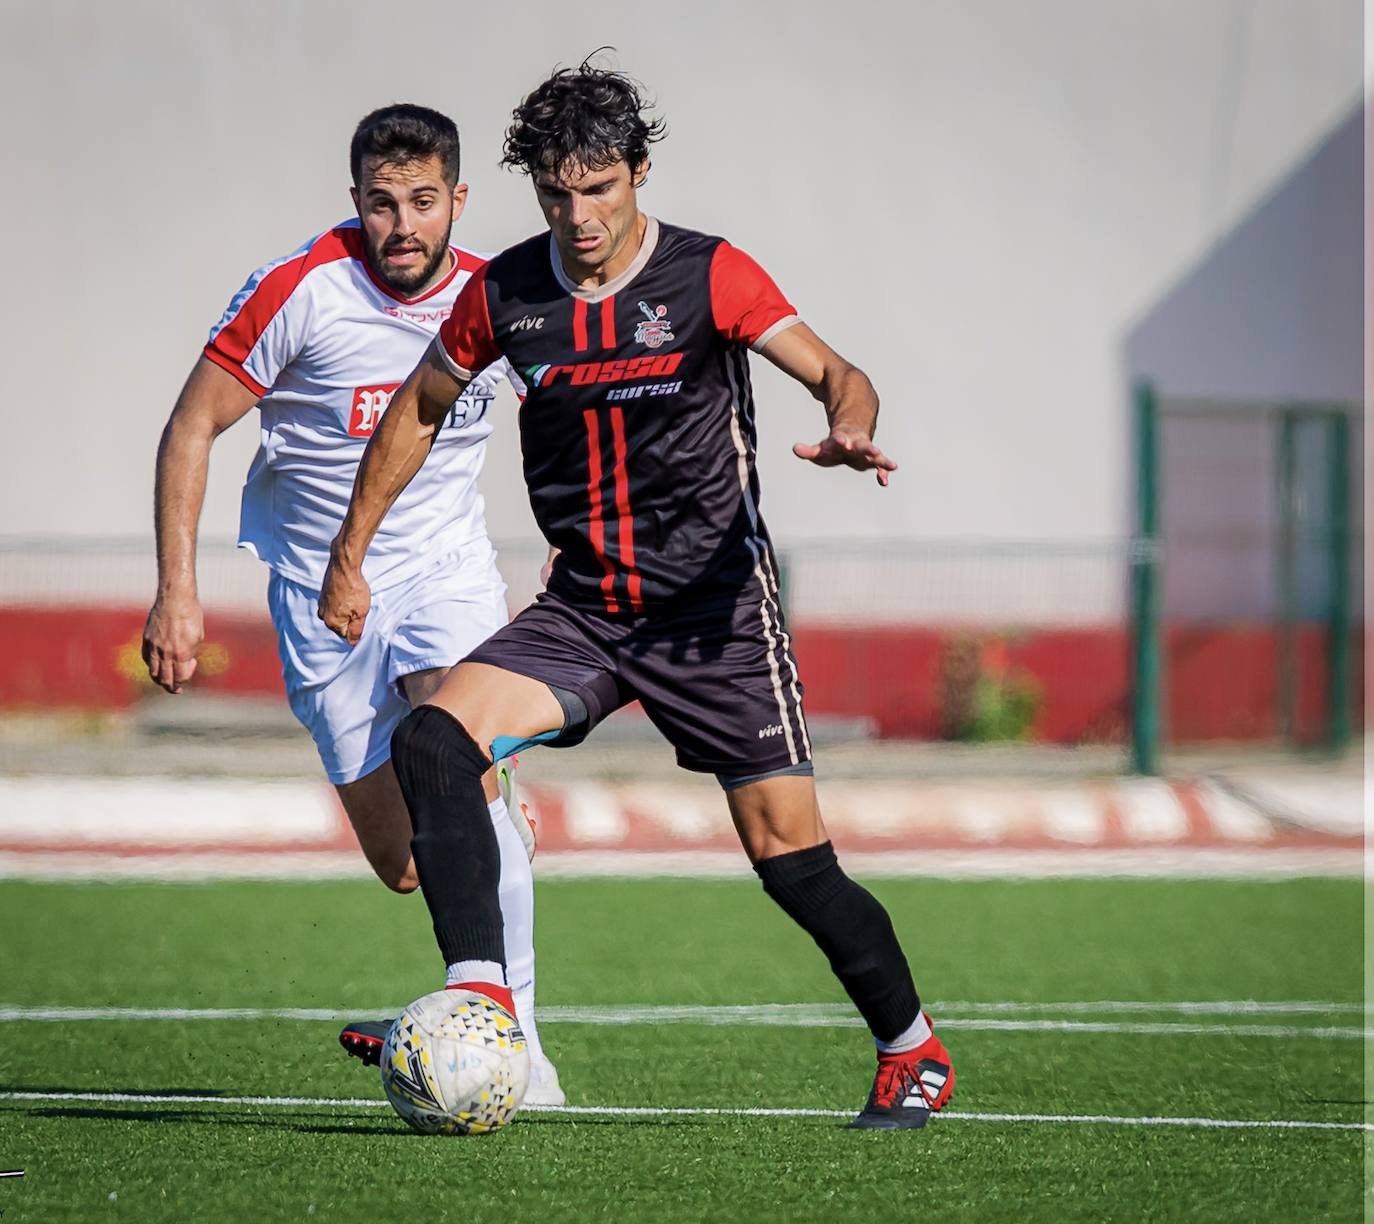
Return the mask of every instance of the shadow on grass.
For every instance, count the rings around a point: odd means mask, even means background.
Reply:
[[[108,1094],[121,1094],[137,1096],[206,1097],[223,1097],[237,1094],[221,1088],[184,1087],[150,1088],[146,1086],[126,1087],[103,1085],[96,1087],[73,1087],[69,1084],[51,1085],[26,1083],[21,1085],[0,1083],[0,1092],[27,1093],[46,1093],[67,1095],[75,1093]]]
[[[395,1125],[360,1122],[305,1123],[288,1117],[252,1117],[237,1113],[225,1113],[208,1106],[201,1109],[150,1109],[126,1102],[125,1106],[64,1106],[42,1105],[14,1111],[36,1118],[71,1119],[181,1125],[186,1124],[221,1127],[245,1127],[259,1129],[289,1130],[304,1133],[371,1134],[406,1134],[406,1130],[398,1118]]]

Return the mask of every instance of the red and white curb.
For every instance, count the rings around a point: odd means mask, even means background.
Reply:
[[[1118,779],[1046,786],[1003,783],[822,782],[818,788],[827,826],[850,868],[859,874],[967,877],[1104,875],[1273,877],[1306,874],[1360,875],[1364,865],[1360,822],[1342,811],[1305,823],[1265,812],[1212,782]],[[35,776],[0,778],[0,876],[51,878],[365,877],[370,874],[332,789],[321,781]],[[683,783],[574,783],[558,787],[524,785],[519,792],[539,824],[538,875],[731,875],[750,874],[716,787],[690,780]]]

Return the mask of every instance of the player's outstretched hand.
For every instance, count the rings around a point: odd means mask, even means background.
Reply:
[[[203,613],[197,598],[193,596],[158,597],[150,611],[143,630],[142,657],[153,681],[168,692],[174,694],[180,693],[185,682],[191,679],[197,667],[196,653],[204,639]]]
[[[890,472],[897,470],[897,464],[883,453],[866,433],[837,426],[817,444],[796,443],[792,450],[798,457],[823,467],[846,466],[859,471],[874,470],[879,484],[887,487]]]
[[[370,588],[359,570],[345,568],[332,557],[325,574],[318,607],[318,615],[328,628],[353,646],[360,640],[370,608]]]

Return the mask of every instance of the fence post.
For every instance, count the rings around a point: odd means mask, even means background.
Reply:
[[[775,555],[777,567],[778,602],[784,621],[790,622],[791,606],[791,572],[790,554],[778,551]]]
[[[1297,736],[1297,697],[1298,683],[1297,642],[1300,611],[1298,596],[1298,470],[1297,447],[1298,413],[1286,405],[1279,414],[1276,456],[1276,574],[1279,633],[1277,647],[1277,680],[1281,735],[1291,745]]]
[[[1133,673],[1132,712],[1132,768],[1136,774],[1153,775],[1159,773],[1159,745],[1161,725],[1161,659],[1158,605],[1159,532],[1158,515],[1158,417],[1154,388],[1147,380],[1136,384],[1133,395],[1136,462],[1136,521],[1131,557],[1132,583]]]
[[[1330,417],[1328,492],[1329,593],[1327,658],[1328,666],[1328,686],[1327,737],[1330,747],[1338,750],[1346,746],[1351,736],[1350,565],[1350,419],[1344,411],[1334,410]]]

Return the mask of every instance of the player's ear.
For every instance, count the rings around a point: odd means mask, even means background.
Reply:
[[[452,194],[453,206],[453,220],[457,221],[463,212],[468,194],[468,185],[464,183],[459,183],[454,186]]]
[[[631,172],[631,185],[634,189],[638,189],[643,186],[647,179],[651,164],[650,159],[647,156],[643,161],[633,168]]]
[[[355,210],[361,219],[360,197],[358,189],[355,185],[349,188],[350,194]]]

